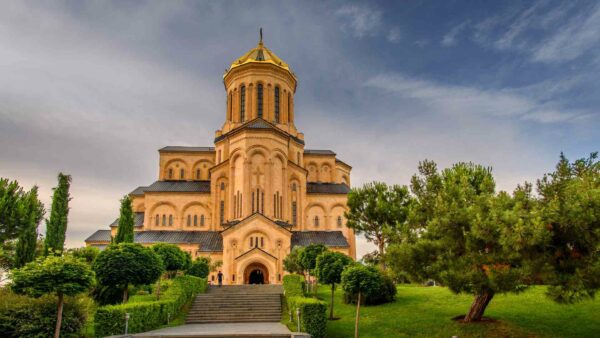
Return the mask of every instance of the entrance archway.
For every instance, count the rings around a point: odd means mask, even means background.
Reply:
[[[246,267],[244,274],[244,284],[269,284],[269,277],[268,270],[263,264],[259,263],[252,263]]]

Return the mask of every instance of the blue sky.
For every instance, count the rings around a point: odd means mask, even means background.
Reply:
[[[579,158],[600,149],[600,87],[597,83],[600,67],[600,3],[593,1],[368,1],[352,2],[330,1],[113,1],[5,1],[0,16],[0,176],[17,179],[27,187],[38,183],[47,205],[58,170],[73,174],[73,197],[67,245],[78,246],[93,230],[106,227],[118,214],[118,198],[135,188],[157,179],[158,148],[167,145],[211,145],[215,130],[223,123],[225,98],[221,75],[231,62],[257,44],[259,27],[263,27],[265,44],[292,66],[299,79],[296,101],[297,127],[306,134],[307,147],[331,149],[352,166],[354,186],[374,179],[407,185],[420,160],[433,159],[443,167],[458,161],[472,161],[493,167],[499,189],[510,190],[525,180],[532,181],[551,170],[562,150],[570,158]],[[372,249],[360,240],[359,255]]]

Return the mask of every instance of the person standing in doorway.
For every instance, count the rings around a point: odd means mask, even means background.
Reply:
[[[222,272],[220,270],[217,275],[218,283],[220,288],[222,286],[223,276]]]

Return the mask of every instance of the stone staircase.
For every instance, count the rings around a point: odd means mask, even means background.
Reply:
[[[281,318],[282,295],[283,291],[281,286],[277,285],[233,285],[229,286],[210,286],[206,293],[198,295],[187,315],[186,324],[217,323],[273,322],[279,322]]]

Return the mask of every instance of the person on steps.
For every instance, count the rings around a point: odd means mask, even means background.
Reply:
[[[217,275],[219,287],[221,287],[222,286],[223,276],[222,272],[220,270]]]

